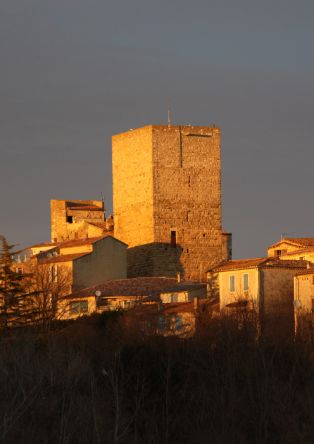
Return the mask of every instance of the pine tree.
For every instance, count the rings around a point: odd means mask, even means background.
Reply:
[[[20,314],[20,300],[23,295],[23,275],[14,270],[14,266],[13,255],[17,253],[13,251],[15,245],[8,245],[6,238],[2,235],[0,235],[0,243],[1,247],[0,252],[0,327],[5,328],[7,327],[9,323],[18,319]]]

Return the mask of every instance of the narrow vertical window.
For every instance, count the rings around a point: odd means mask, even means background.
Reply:
[[[230,276],[229,281],[229,290],[233,292],[234,290],[235,292],[235,276],[231,275],[233,276]]]
[[[52,282],[57,282],[58,280],[58,266],[56,265],[52,265],[49,270],[49,281]]]
[[[249,288],[249,278],[248,274],[244,274],[243,277],[243,287],[244,291],[247,291]]]
[[[171,247],[176,247],[176,241],[177,243],[176,236],[176,231],[171,231],[171,240],[170,238]]]

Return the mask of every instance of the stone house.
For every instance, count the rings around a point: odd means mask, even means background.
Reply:
[[[292,260],[306,260],[314,263],[314,238],[285,238],[267,248],[268,257],[275,257],[283,259]]]
[[[291,333],[293,330],[293,280],[295,275],[301,270],[305,270],[307,266],[307,262],[298,260],[280,260],[274,257],[258,258],[227,261],[214,269],[218,276],[220,305],[220,311],[224,314],[229,315],[241,307],[253,311],[257,314],[260,326],[264,328],[273,327],[280,324]]]
[[[50,204],[51,208],[51,242],[60,242],[73,239],[83,239],[91,237],[99,237],[108,234],[113,235],[113,218],[111,216],[106,219],[105,214],[104,201],[88,200],[51,200]]]
[[[68,278],[68,284],[66,294],[74,290],[72,289],[84,288],[88,286],[95,285],[107,279],[126,278],[126,244],[109,235],[105,236],[84,239],[72,240],[63,242],[47,243],[31,246],[15,257],[15,264],[17,271],[23,273],[32,271],[35,267],[49,272],[49,279],[53,282],[57,283],[61,276],[67,274]]]
[[[305,270],[303,270],[296,274],[294,278],[294,299],[295,321],[295,329],[297,333],[301,333],[310,328],[312,329],[314,325],[313,323],[314,319],[313,315],[314,311],[314,266],[310,266]]]
[[[206,300],[206,284],[201,284],[190,282],[177,282],[175,278],[157,277],[141,277],[137,278],[110,280],[81,290],[68,295],[61,300],[59,306],[59,311],[63,319],[70,319],[82,315],[90,314],[97,312],[120,310],[127,310],[139,306],[149,306],[154,305],[165,308],[172,304],[176,304],[181,307],[187,303],[194,303],[194,299],[201,300]],[[81,305],[81,309],[77,308]]]

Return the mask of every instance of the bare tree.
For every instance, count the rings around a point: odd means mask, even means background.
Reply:
[[[31,261],[28,268],[29,274],[26,280],[25,284],[28,290],[27,301],[26,299],[27,312],[29,317],[29,321],[34,323],[41,324],[44,330],[48,330],[52,320],[58,318],[58,302],[61,297],[69,293],[70,293],[72,280],[71,271],[68,267],[57,264],[39,264],[41,263]]]

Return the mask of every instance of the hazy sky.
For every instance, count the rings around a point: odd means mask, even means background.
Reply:
[[[223,204],[223,227],[233,233],[234,257],[263,256],[267,246],[287,233],[291,236],[314,236],[313,174],[314,82],[314,2],[302,0],[243,1],[177,0],[160,1],[138,0],[0,0],[0,233],[5,234],[10,242],[25,245],[50,239],[49,199],[53,198],[64,199],[97,199],[104,193],[109,211],[111,207],[111,134],[148,124],[164,124],[167,120],[167,109],[170,103],[173,124],[217,124],[222,130]]]

